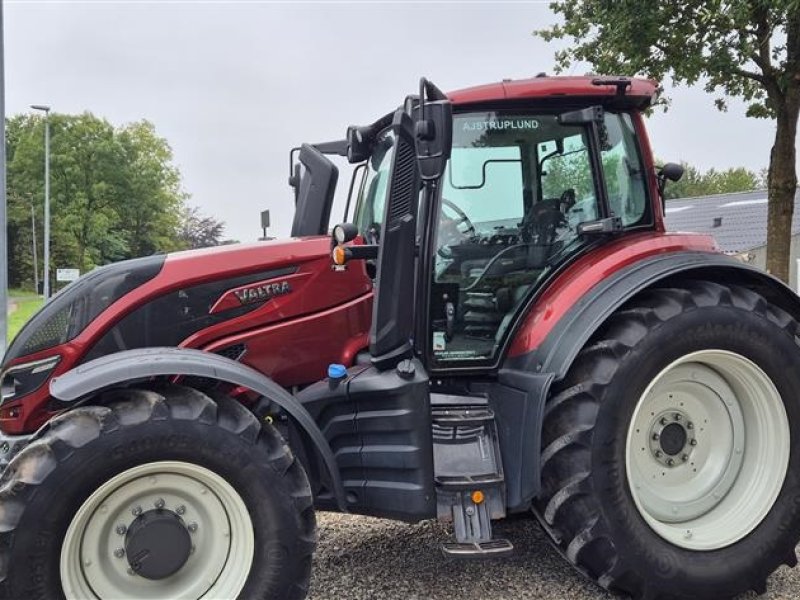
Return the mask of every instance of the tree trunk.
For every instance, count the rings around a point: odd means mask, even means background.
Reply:
[[[790,270],[790,253],[794,202],[797,186],[796,159],[796,139],[799,104],[792,98],[777,110],[777,125],[775,139],[771,152],[768,176],[768,201],[767,255],[766,268],[769,273],[788,283]]]

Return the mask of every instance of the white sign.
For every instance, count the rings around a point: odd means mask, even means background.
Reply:
[[[70,282],[74,281],[80,277],[80,273],[79,269],[66,268],[64,269],[58,268],[56,274],[56,280],[59,282]]]

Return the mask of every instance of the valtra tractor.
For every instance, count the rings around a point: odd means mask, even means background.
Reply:
[[[681,168],[654,166],[642,115],[658,93],[655,83],[639,79],[541,76],[444,94],[427,81],[397,109],[367,126],[349,128],[343,141],[304,145],[290,157],[297,206],[291,239],[139,259],[96,269],[61,291],[19,332],[2,361],[0,517],[0,595],[5,598],[305,598],[309,588],[318,509],[413,521],[437,518],[452,523],[453,538],[441,546],[448,558],[500,558],[512,552],[511,542],[492,536],[492,521],[532,509],[558,549],[575,568],[609,590],[647,599],[729,598],[747,590],[764,591],[768,576],[782,564],[794,566],[800,523],[800,299],[771,276],[718,253],[711,237],[664,232],[663,187]],[[345,222],[328,231],[337,173],[331,153],[355,165]]]

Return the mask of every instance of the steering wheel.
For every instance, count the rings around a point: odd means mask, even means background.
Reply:
[[[454,203],[446,198],[442,198],[442,204],[457,214],[457,218],[453,220],[456,227],[460,226],[458,225],[466,224],[467,228],[458,230],[462,235],[472,237],[476,235],[476,230],[474,225],[466,214]]]

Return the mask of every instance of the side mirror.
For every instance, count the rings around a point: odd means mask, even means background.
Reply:
[[[663,198],[664,189],[668,180],[674,182],[680,181],[684,173],[684,168],[682,165],[675,163],[667,163],[661,167],[657,174],[659,191]]]
[[[659,172],[659,176],[661,176],[671,181],[675,182],[679,181],[682,177],[684,173],[684,168],[682,165],[675,163],[668,163],[663,166]]]
[[[347,149],[346,151],[348,162],[352,164],[358,163],[370,158],[372,141],[370,127],[349,126],[347,130]]]
[[[420,89],[418,109],[418,119],[415,126],[415,141],[420,177],[423,181],[430,181],[438,179],[443,175],[447,161],[450,156],[452,141],[452,107],[446,95],[427,79],[423,78],[420,81]]]

